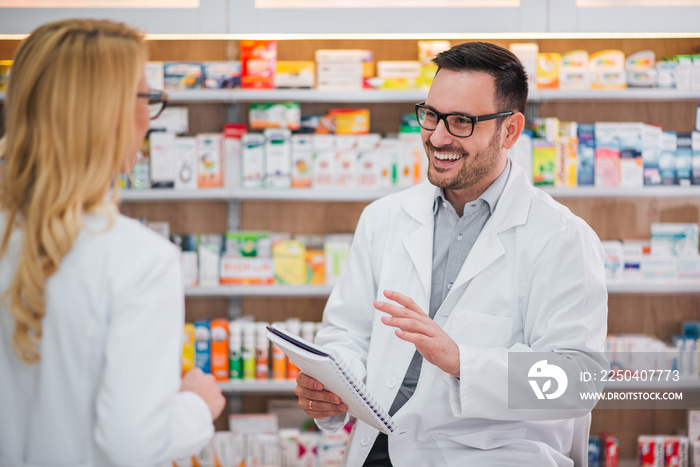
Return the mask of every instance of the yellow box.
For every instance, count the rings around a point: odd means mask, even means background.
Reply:
[[[195,364],[194,349],[194,323],[185,323],[183,329],[182,359],[182,373],[183,375],[193,368]]]
[[[300,285],[306,284],[306,263],[305,259],[306,253],[306,249],[303,243],[295,240],[286,240],[277,242],[273,246],[273,255],[275,282],[279,284]]]
[[[9,72],[13,61],[11,60],[0,60],[0,91],[6,91],[9,78]]]
[[[358,109],[332,109],[328,112],[334,123],[335,129],[334,134],[368,134],[370,129],[370,114],[369,109],[363,108]]]
[[[559,89],[559,78],[561,59],[561,54],[557,53],[538,53],[537,80],[537,85],[538,89]]]

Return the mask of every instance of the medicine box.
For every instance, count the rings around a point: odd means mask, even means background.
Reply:
[[[660,163],[663,133],[660,126],[644,124],[642,138],[643,139],[642,148],[642,156],[644,175],[644,185],[652,186],[653,185],[661,185]]]
[[[559,73],[561,62],[561,55],[558,53],[538,53],[537,72],[537,89],[555,89],[559,88]]]
[[[579,144],[578,151],[578,185],[585,186],[589,186],[594,185],[595,181],[595,128],[594,124],[579,124],[577,130]]]
[[[224,285],[243,284],[274,284],[274,263],[272,258],[244,257],[234,256],[227,254],[221,257],[220,283]]]
[[[595,123],[596,152],[595,153],[595,185],[599,187],[614,187],[619,186],[621,177],[620,160],[620,142],[618,136],[618,124],[610,122]]]
[[[652,255],[684,256],[698,256],[698,224],[692,223],[651,223],[651,251]]]
[[[223,134],[209,134],[203,133],[196,136],[197,144],[198,158],[199,162],[198,167],[198,186],[201,188],[218,188],[223,187],[223,165],[222,148]]]
[[[662,185],[676,185],[676,162],[677,140],[677,132],[664,131],[662,135],[662,144],[661,153],[659,161],[659,171]]]
[[[617,128],[620,147],[620,186],[629,187],[642,187],[644,183],[643,148],[643,141],[644,123],[619,123]]]
[[[314,150],[313,143],[313,135],[307,134],[296,134],[291,136],[292,160],[291,186],[294,188],[310,188],[312,179],[311,174]]]
[[[316,64],[312,61],[302,61],[297,60],[293,61],[277,61],[275,77],[274,80],[276,88],[283,89],[293,88],[304,89],[310,89],[315,86],[316,72]]]
[[[694,185],[700,185],[700,132],[694,131],[696,132],[692,132],[691,141],[692,156],[691,163],[691,183]]]
[[[194,322],[195,352],[195,367],[200,369],[205,373],[211,373],[210,346],[211,333],[210,332],[210,324],[209,320],[198,320]]]
[[[165,62],[163,65],[164,81],[164,90],[171,90],[202,89],[203,85],[203,80],[204,74],[202,64],[198,62]]]
[[[264,186],[267,188],[291,188],[292,162],[291,132],[287,129],[264,129],[265,145],[265,165]]]
[[[241,78],[242,70],[240,61],[213,61],[209,62],[204,62],[203,66],[204,70],[204,88],[209,89],[224,89],[237,88],[241,86]]]
[[[258,88],[265,89],[274,87],[274,75],[276,70],[277,54],[277,43],[273,40],[240,40],[241,80],[241,86],[244,88]]]
[[[688,186],[691,184],[692,172],[692,159],[693,155],[692,148],[692,133],[688,132],[677,132],[676,167],[676,183],[681,186]]]
[[[536,185],[554,185],[554,174],[556,162],[556,147],[554,142],[539,138],[533,139],[533,183]]]
[[[265,151],[264,147],[265,141],[263,134],[257,133],[247,133],[241,137],[241,162],[242,184],[243,188],[262,188],[265,171]]]
[[[177,190],[193,190],[198,188],[198,172],[199,166],[197,152],[197,143],[195,137],[175,137],[173,148],[175,157],[175,171],[174,188]]]

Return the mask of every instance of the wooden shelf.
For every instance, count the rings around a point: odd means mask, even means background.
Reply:
[[[292,394],[296,386],[296,380],[291,380],[231,380],[217,383],[224,393],[247,394],[258,394],[262,393],[269,394]]]

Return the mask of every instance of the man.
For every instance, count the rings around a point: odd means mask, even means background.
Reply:
[[[425,102],[415,107],[428,160],[428,182],[379,200],[367,207],[360,218],[346,271],[331,295],[324,312],[325,328],[320,331],[315,342],[339,353],[365,382],[379,404],[389,409],[400,430],[388,438],[362,422],[357,422],[346,453],[347,465],[571,466],[575,447],[576,416],[588,421],[588,410],[513,410],[508,408],[508,352],[562,352],[595,360],[595,352],[602,352],[606,331],[607,309],[603,253],[598,237],[582,220],[529,183],[523,170],[511,163],[507,155],[523,129],[528,83],[522,65],[512,53],[490,43],[463,43],[435,57],[438,70]],[[314,379],[302,374],[297,378],[299,405],[325,429],[337,429],[347,421],[346,405]],[[522,381],[522,391],[531,391],[527,381]]]

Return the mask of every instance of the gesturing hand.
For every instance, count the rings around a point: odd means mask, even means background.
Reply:
[[[383,295],[399,305],[381,301],[374,301],[375,308],[390,315],[381,318],[382,322],[387,325],[398,328],[395,333],[399,338],[412,343],[424,358],[444,371],[459,378],[460,374],[460,364],[459,349],[455,341],[426,314],[417,305],[412,298],[406,296],[396,292],[385,290]]]

